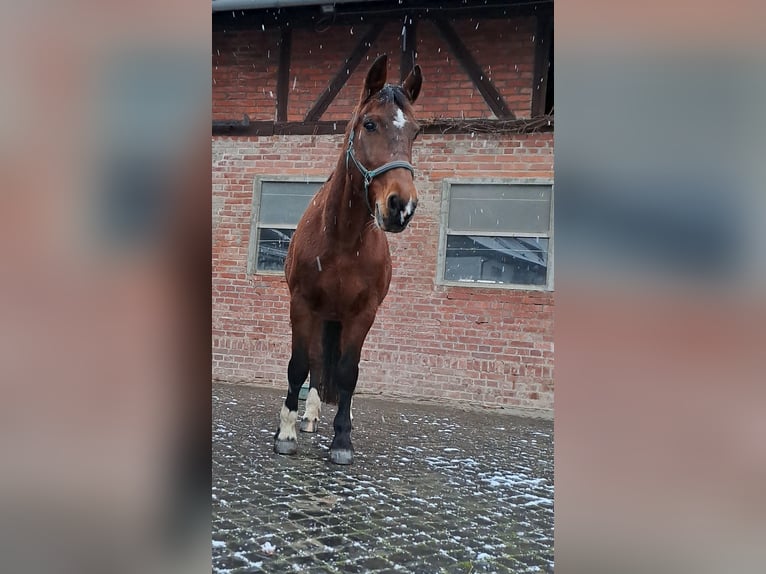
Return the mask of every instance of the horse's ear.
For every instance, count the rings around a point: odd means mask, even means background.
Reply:
[[[422,82],[422,75],[420,66],[416,65],[404,81],[402,87],[405,93],[408,97],[411,103],[414,103],[420,93]]]
[[[385,85],[387,74],[387,55],[383,54],[374,61],[367,74],[362,94],[362,101],[364,101],[381,90]]]

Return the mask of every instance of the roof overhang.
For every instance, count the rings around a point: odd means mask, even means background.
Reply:
[[[378,0],[327,0],[323,1],[311,0],[212,0],[212,11],[215,12],[235,10],[253,10],[294,7],[303,6],[332,6],[337,4],[350,3],[352,2],[356,3],[369,2]]]

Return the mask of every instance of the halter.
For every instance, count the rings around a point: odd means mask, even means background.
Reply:
[[[364,196],[366,204],[371,215],[375,217],[369,198],[368,188],[374,177],[382,174],[390,170],[398,168],[404,168],[409,170],[414,178],[414,167],[408,162],[400,160],[389,162],[375,169],[371,170],[366,169],[356,158],[353,146],[354,134],[354,129],[352,128],[349,138],[348,146],[346,154],[346,168],[348,171],[348,160],[351,159],[362,175],[364,179]]]

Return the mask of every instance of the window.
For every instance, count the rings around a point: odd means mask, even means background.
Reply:
[[[282,273],[289,243],[297,225],[311,198],[321,186],[324,180],[306,178],[299,180],[281,179],[277,177],[256,177],[254,184],[254,189],[247,272]]]
[[[488,285],[529,289],[552,289],[552,182],[536,180],[465,181],[449,180],[444,182],[438,275],[438,283]]]

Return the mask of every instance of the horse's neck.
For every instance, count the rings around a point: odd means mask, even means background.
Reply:
[[[326,229],[335,231],[330,235],[343,243],[354,245],[370,227],[375,228],[361,190],[358,176],[349,180],[344,151],[329,182],[330,188],[327,195],[324,212],[324,222]]]

